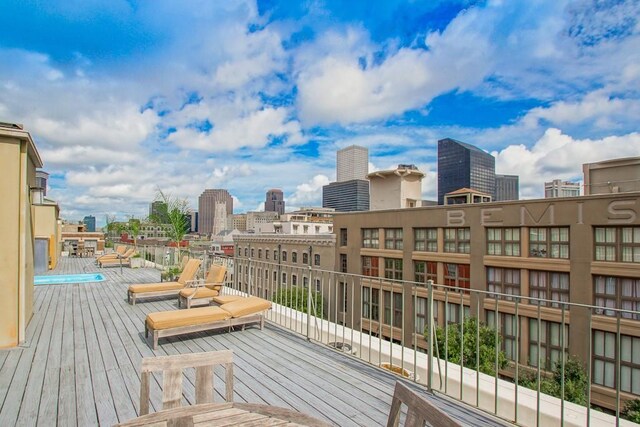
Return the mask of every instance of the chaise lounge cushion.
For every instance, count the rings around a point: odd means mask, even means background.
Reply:
[[[220,308],[229,313],[234,318],[257,313],[271,308],[271,302],[262,298],[251,296],[252,297],[243,298],[221,305]]]
[[[176,290],[177,291],[184,288],[184,285],[178,282],[161,282],[163,283],[141,284],[129,285],[129,292],[134,293],[140,293],[155,292]]]
[[[238,295],[218,295],[220,296],[215,296],[213,299],[214,302],[220,305],[222,305],[241,299],[243,299],[243,297]]]
[[[155,330],[160,330],[186,326],[196,325],[225,320],[231,317],[229,313],[219,307],[209,307],[192,308],[187,310],[175,310],[149,313],[146,319],[146,323],[149,328]]]
[[[196,288],[187,288],[180,291],[180,296],[187,298],[192,296],[196,299],[201,298],[211,298],[216,296],[219,294],[218,290],[212,289],[209,287],[200,287]]]

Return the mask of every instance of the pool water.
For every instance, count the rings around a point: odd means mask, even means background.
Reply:
[[[88,274],[82,274],[60,275],[56,275],[34,276],[34,285],[60,284],[81,283],[85,283],[100,282],[105,280],[104,274],[99,273],[92,273]]]

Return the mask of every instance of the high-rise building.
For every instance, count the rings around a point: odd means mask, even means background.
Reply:
[[[229,192],[225,189],[205,189],[205,191],[200,195],[198,203],[198,233],[209,235],[213,233],[214,229],[214,224],[216,213],[216,203],[223,203],[225,207],[225,214],[223,220],[226,226],[226,222],[227,216],[233,212],[233,199]]]
[[[96,220],[95,216],[90,215],[84,217],[83,222],[85,226],[85,231],[88,232],[95,232],[96,230]]]
[[[568,197],[575,197],[580,196],[580,183],[571,182],[567,181],[563,181],[559,179],[556,179],[550,182],[545,182],[545,198]]]
[[[365,180],[355,179],[348,181],[331,183],[323,187],[323,202],[322,206],[326,208],[332,208],[339,212],[356,211],[365,211],[369,210],[369,181]]]
[[[519,175],[508,175],[496,174],[495,177],[496,188],[495,197],[495,201],[500,201],[519,200]]]
[[[167,224],[169,222],[167,210],[166,203],[160,200],[156,200],[149,204],[149,217],[163,224]]]
[[[368,170],[368,149],[360,146],[353,145],[337,151],[336,173],[337,171],[337,182],[333,182],[323,187],[323,207],[328,208],[332,208],[338,211],[360,211],[369,209],[369,181],[367,180]]]
[[[361,146],[353,145],[337,151],[337,182],[343,182],[353,180],[365,180],[368,174],[368,149]]]
[[[438,204],[442,205],[444,201],[444,195],[462,188],[466,188],[488,194],[495,198],[496,187],[495,178],[495,158],[481,149],[466,143],[449,138],[438,140]]]
[[[285,210],[285,202],[283,198],[283,191],[279,189],[271,189],[266,193],[265,206],[265,212],[276,212],[279,214],[284,214]]]
[[[370,210],[409,208],[420,206],[422,197],[422,180],[425,175],[414,165],[399,164],[396,170],[375,171],[369,174],[368,178],[370,185]]]

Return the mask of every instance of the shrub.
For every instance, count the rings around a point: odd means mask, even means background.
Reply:
[[[288,289],[281,289],[274,294],[272,301],[278,304],[295,309],[304,313],[307,313],[307,301],[309,289],[295,286]],[[312,291],[312,315],[319,317],[324,318],[324,302],[322,296],[319,292]]]

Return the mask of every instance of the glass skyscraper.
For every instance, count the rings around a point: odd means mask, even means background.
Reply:
[[[491,155],[476,147],[466,143],[448,138],[438,140],[438,204],[442,205],[444,201],[444,194],[463,188],[468,188],[488,194],[495,198],[495,158]]]

